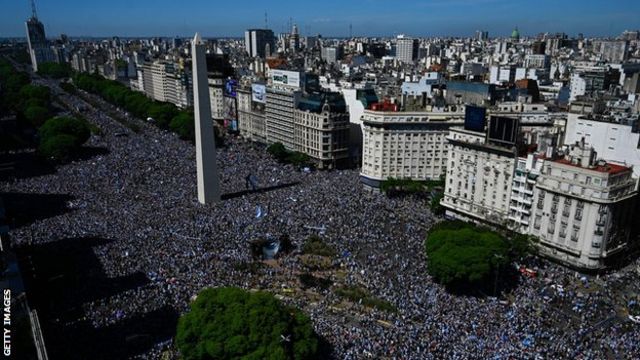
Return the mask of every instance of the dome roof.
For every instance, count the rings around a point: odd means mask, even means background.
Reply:
[[[520,35],[520,34],[517,27],[513,30],[513,31],[511,35],[511,38],[514,39],[519,39]]]

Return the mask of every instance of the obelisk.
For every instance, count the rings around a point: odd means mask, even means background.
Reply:
[[[213,122],[211,115],[210,101],[207,76],[207,68],[205,46],[202,42],[199,34],[196,33],[192,43],[192,68],[194,103],[195,130],[197,173],[198,197],[199,202],[203,204],[209,204],[220,201],[219,181],[216,160],[216,153]]]

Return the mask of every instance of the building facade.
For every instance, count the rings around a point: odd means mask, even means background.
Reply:
[[[513,175],[517,157],[515,150],[507,147],[494,145],[487,142],[485,132],[472,131],[461,128],[453,128],[447,138],[449,145],[449,153],[446,173],[445,190],[441,204],[445,207],[447,216],[474,222],[488,222],[495,225],[503,225],[509,212]]]
[[[294,113],[294,136],[295,150],[306,154],[315,160],[319,168],[324,169],[341,167],[349,164],[349,134],[350,130],[349,115],[344,99],[340,93],[323,92],[318,94],[307,94],[301,98]]]
[[[396,41],[396,58],[400,61],[406,63],[413,63],[417,59],[419,48],[419,40],[406,37],[399,35]]]
[[[267,143],[266,128],[266,121],[265,104],[259,102],[253,101],[251,89],[238,89],[238,118],[240,135],[245,138],[260,143]]]
[[[55,62],[56,60],[54,54],[49,45],[45,34],[44,25],[38,19],[35,14],[35,9],[33,16],[25,22],[27,36],[28,48],[31,60],[33,71],[38,71],[38,65],[47,62]]]
[[[275,37],[273,31],[268,29],[250,29],[245,31],[245,47],[246,51],[250,57],[258,57],[265,58],[271,56],[270,52],[275,51]]]
[[[539,239],[541,252],[570,265],[586,269],[601,269],[607,267],[615,257],[634,245],[630,237],[633,224],[636,196],[636,181],[632,177],[632,170],[628,167],[596,160],[596,153],[582,142],[569,147],[568,154],[562,157],[545,161],[536,180],[533,198],[534,209],[528,232]]]
[[[464,121],[464,112],[405,112],[364,110],[362,118],[362,128],[363,134],[361,180],[366,187],[378,188],[381,182],[391,178],[410,179],[419,181],[440,178],[446,171],[449,146],[446,138],[451,127],[462,125]]]

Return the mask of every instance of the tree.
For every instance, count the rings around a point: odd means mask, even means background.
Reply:
[[[47,138],[39,144],[38,151],[47,158],[56,160],[57,161],[65,161],[69,159],[75,151],[77,147],[76,144],[76,138],[70,135],[64,134],[58,134]]]
[[[277,142],[272,144],[267,148],[267,152],[270,154],[279,161],[284,161],[288,155],[288,152],[283,144],[279,142]]]
[[[194,141],[195,135],[195,127],[193,115],[185,112],[181,112],[173,118],[170,123],[169,126],[171,130],[179,135],[181,139]]]
[[[78,147],[85,143],[89,139],[91,132],[86,120],[80,119],[73,117],[57,117],[46,121],[43,126],[38,131],[41,141],[45,141],[48,139],[61,134],[68,135],[73,137],[75,146]]]
[[[33,126],[37,128],[43,125],[45,121],[49,118],[50,114],[49,109],[45,107],[38,105],[33,105],[26,108],[24,112],[25,119]]]
[[[24,86],[20,90],[20,95],[23,100],[32,99],[38,99],[46,103],[50,103],[50,90],[47,86],[33,85],[29,84]]]
[[[433,213],[437,215],[443,215],[445,211],[444,207],[441,204],[441,200],[443,199],[444,193],[440,191],[434,193],[430,202],[430,207]]]
[[[265,292],[250,292],[237,288],[210,288],[202,291],[191,305],[190,310],[179,319],[176,337],[176,343],[184,360],[222,359],[316,359],[318,351],[318,340],[308,317],[298,310],[286,307],[270,294]]]
[[[287,155],[286,160],[287,162],[292,164],[297,167],[301,167],[306,166],[310,163],[310,158],[307,154],[299,152],[292,152]]]
[[[458,222],[434,227],[428,234],[425,247],[428,259],[428,271],[435,280],[449,288],[483,287],[489,284],[494,274],[501,267],[510,262],[509,244],[498,234],[486,228],[482,228]]]
[[[69,77],[71,73],[71,67],[67,64],[63,64],[52,62],[45,62],[47,63],[38,64],[38,74],[49,77],[57,79]]]

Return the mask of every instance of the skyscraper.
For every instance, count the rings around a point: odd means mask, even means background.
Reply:
[[[192,43],[192,71],[194,95],[194,105],[195,127],[197,174],[198,196],[199,203],[208,204],[220,201],[219,181],[216,160],[216,154],[213,124],[211,117],[211,112],[209,94],[207,75],[206,48],[197,32]]]
[[[294,52],[298,50],[299,48],[300,41],[298,28],[296,24],[294,24],[292,28],[292,30],[290,38],[290,44],[289,48]]]
[[[273,31],[268,29],[250,29],[245,31],[245,46],[246,50],[250,57],[259,57],[264,58],[270,56],[269,52],[273,51],[275,48],[275,39]],[[267,47],[270,48],[268,52],[266,51]]]
[[[417,58],[419,47],[419,43],[418,39],[408,38],[403,35],[399,35],[397,39],[396,58],[401,61],[405,63],[411,63]]]
[[[38,63],[51,62],[55,60],[53,53],[48,45],[45,34],[44,25],[38,20],[34,1],[31,2],[32,10],[32,17],[27,20],[26,25],[28,48],[32,64],[33,71],[38,71]]]

